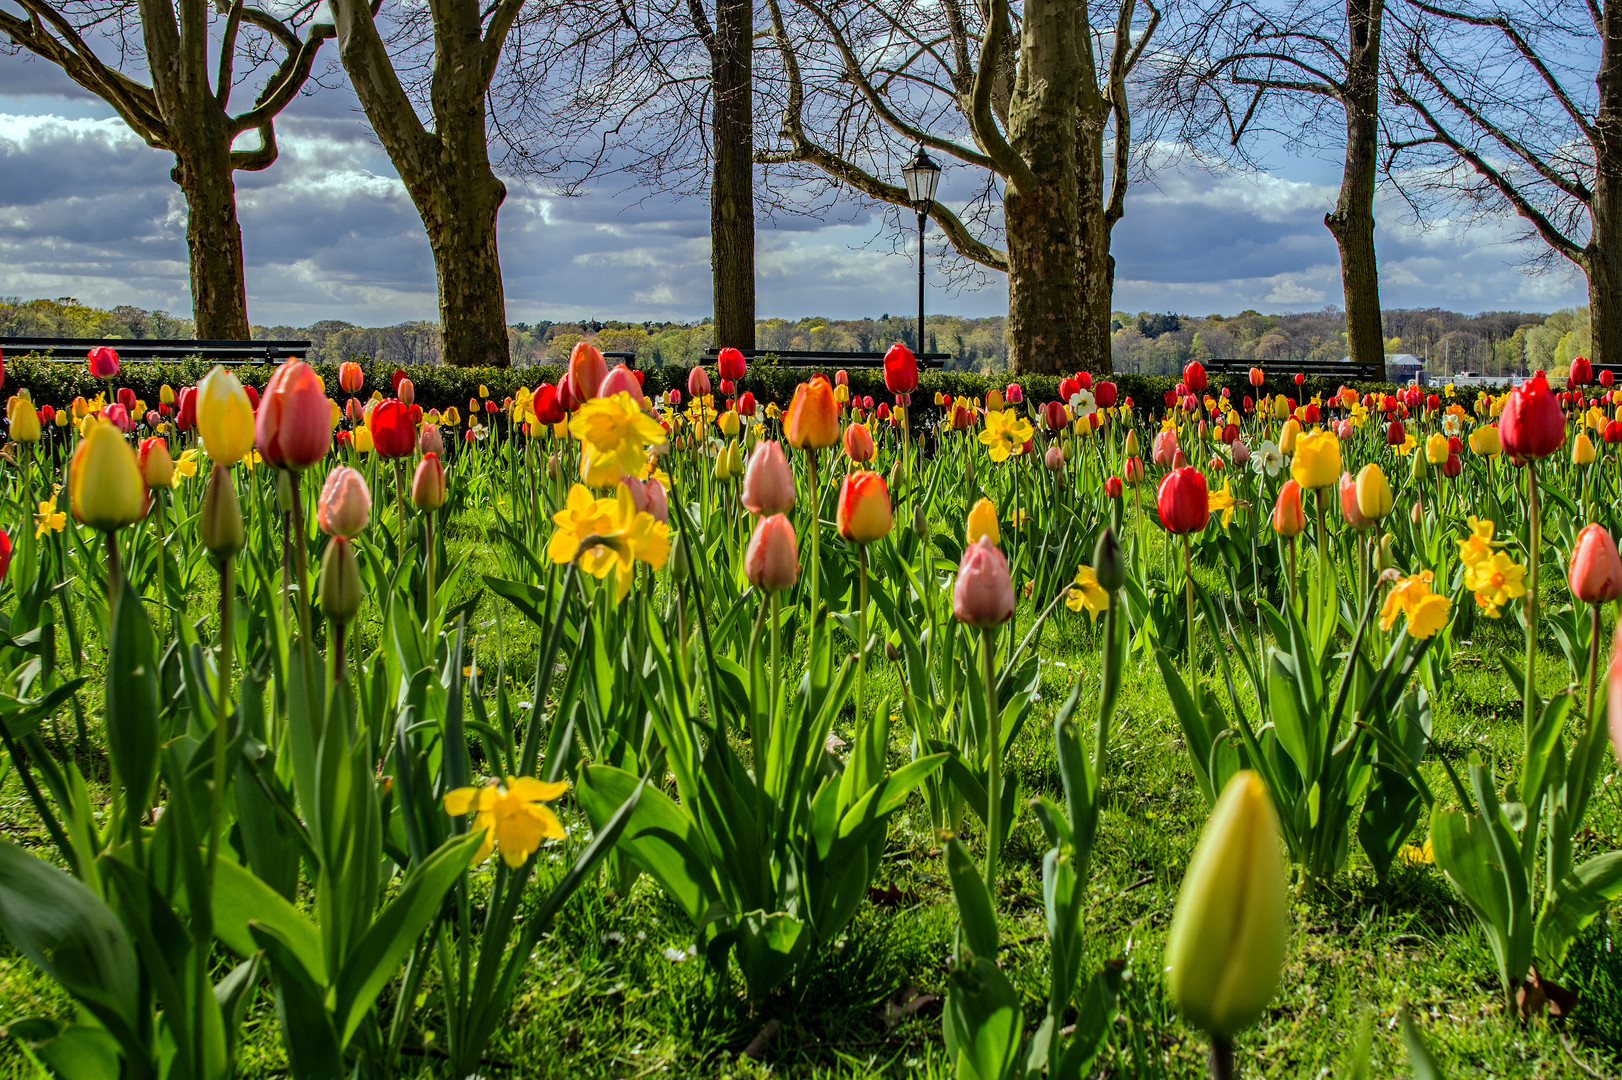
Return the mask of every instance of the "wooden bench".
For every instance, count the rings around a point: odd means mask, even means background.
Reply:
[[[1377,363],[1361,363],[1349,361],[1321,361],[1301,360],[1281,361],[1270,364],[1242,358],[1215,358],[1203,362],[1207,374],[1247,374],[1251,367],[1260,367],[1271,378],[1292,376],[1298,373],[1313,377],[1337,378],[1345,381],[1388,382],[1383,360]]]
[[[285,340],[241,341],[166,339],[108,339],[33,337],[0,337],[0,350],[12,355],[35,354],[56,362],[83,362],[91,348],[105,346],[113,348],[123,360],[178,361],[194,357],[229,365],[279,364],[288,359],[304,359],[311,345],[309,341]]]
[[[884,352],[844,352],[809,350],[766,350],[741,350],[746,360],[777,358],[784,367],[814,367],[825,364],[846,368],[873,368],[882,367]],[[920,369],[941,368],[951,357],[951,353],[924,353],[915,355]],[[701,363],[712,364],[718,362],[718,350],[711,348],[701,356]]]

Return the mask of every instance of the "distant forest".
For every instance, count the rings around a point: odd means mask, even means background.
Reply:
[[[1346,355],[1344,312],[1328,308],[1312,313],[1266,315],[1250,310],[1234,316],[1118,312],[1112,318],[1112,353],[1116,371],[1171,374],[1193,359],[1236,357],[1276,366],[1302,359],[1337,360]],[[1426,358],[1433,376],[1468,370],[1497,376],[1538,368],[1561,374],[1572,358],[1589,351],[1589,321],[1586,307],[1552,313],[1496,312],[1468,315],[1436,309],[1402,309],[1383,312],[1387,353],[1410,353]],[[712,323],[598,321],[517,323],[508,327],[514,365],[545,363],[564,359],[577,341],[590,339],[605,351],[635,352],[640,364],[690,366],[714,342]],[[54,300],[0,299],[0,335],[105,338],[187,338],[193,335],[191,320],[128,306],[101,310],[66,297]],[[328,319],[307,327],[254,326],[255,339],[292,338],[312,341],[311,359],[334,362],[364,355],[397,366],[440,363],[440,336],[435,322],[408,322],[385,328]],[[840,351],[881,351],[896,340],[917,348],[916,321],[887,313],[876,319],[772,319],[757,323],[757,348]],[[1006,368],[1005,317],[967,318],[942,315],[927,318],[927,350],[951,353],[949,368],[989,372]]]

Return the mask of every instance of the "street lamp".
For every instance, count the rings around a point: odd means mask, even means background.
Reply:
[[[928,207],[934,198],[942,168],[928,156],[920,143],[916,156],[904,166],[902,170],[909,200],[917,213],[919,236],[919,275],[917,352],[921,355],[925,350],[924,324],[924,298],[925,276],[924,251],[924,233]]]

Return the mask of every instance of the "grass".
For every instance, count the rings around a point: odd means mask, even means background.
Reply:
[[[490,1078],[949,1076],[938,1018],[957,923],[937,838],[917,797],[896,823],[869,902],[840,939],[809,962],[789,988],[756,1008],[693,954],[690,924],[645,876],[621,897],[603,879],[579,893],[535,951],[510,1017],[481,1074]],[[1433,865],[1403,865],[1381,886],[1356,848],[1332,895],[1297,896],[1293,902],[1291,948],[1281,990],[1264,1020],[1237,1041],[1246,1076],[1340,1077],[1360,1024],[1373,1024],[1373,1076],[1407,1075],[1397,1011],[1407,1005],[1448,1077],[1610,1076],[1622,1071],[1622,960],[1613,949],[1619,915],[1607,911],[1580,940],[1559,979],[1581,996],[1571,1019],[1520,1024],[1501,1016],[1493,960],[1475,921]],[[1204,1041],[1180,1020],[1164,993],[1160,959],[1178,887],[1207,813],[1155,664],[1141,654],[1129,660],[1112,745],[1105,817],[1095,853],[1087,927],[1090,971],[1111,959],[1125,962],[1125,987],[1103,1076],[1196,1077],[1204,1072]],[[1459,649],[1451,686],[1433,709],[1440,752],[1458,763],[1473,749],[1517,760],[1521,736],[1518,697],[1497,667],[1497,649],[1517,649],[1514,625],[1488,627]],[[1095,695],[1099,660],[1095,634],[1081,617],[1061,613],[1044,631],[1041,695],[1010,760],[1028,795],[1057,792],[1050,720],[1076,678]],[[1039,883],[1045,841],[1034,818],[1025,812],[1006,851],[998,903],[1005,949],[1002,959],[1035,1021],[1046,993],[1047,961]],[[7,945],[0,944],[0,1024],[33,1015],[70,1016],[72,1002]],[[254,1078],[287,1075],[273,1003],[265,993],[252,1008],[240,1074]],[[1587,853],[1622,846],[1622,786],[1609,766],[1591,812]],[[0,835],[41,852],[45,841],[9,769],[0,785]],[[432,983],[425,985],[405,1076],[435,1076],[438,1006]],[[536,636],[520,617],[504,619],[509,676],[522,681],[533,662]],[[479,572],[494,571],[493,556],[471,527],[454,534],[474,564],[460,585],[471,594]],[[0,1080],[42,1075],[14,1041],[0,1042]],[[493,670],[492,597],[479,610],[481,665]],[[1541,680],[1551,692],[1566,679],[1565,661],[1551,651],[1540,664]],[[562,874],[568,852],[543,854],[542,880]],[[893,672],[876,670],[870,694],[895,692]],[[583,828],[582,817],[563,804],[572,827]],[[903,760],[898,730],[892,760]],[[1442,790],[1439,765],[1426,765]]]

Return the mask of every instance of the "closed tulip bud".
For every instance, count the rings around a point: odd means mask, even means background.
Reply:
[[[359,392],[364,382],[364,372],[359,363],[351,361],[346,361],[339,364],[338,374],[340,386],[345,393],[353,395]]]
[[[705,369],[700,365],[695,365],[689,372],[687,383],[688,395],[695,399],[710,395],[712,391],[711,381]]]
[[[1156,434],[1152,446],[1152,460],[1158,467],[1170,467],[1179,449],[1176,429],[1165,429]]]
[[[442,506],[446,500],[447,488],[444,470],[437,454],[431,452],[424,455],[420,461],[414,474],[411,490],[411,498],[414,506],[422,510],[432,511]]]
[[[990,499],[982,497],[972,507],[967,518],[965,544],[970,545],[983,537],[989,538],[993,544],[1000,544],[1000,534],[996,508]]]
[[[1444,462],[1449,451],[1446,436],[1439,434],[1433,434],[1427,438],[1425,446],[1425,457],[1429,464],[1438,465]]]
[[[1126,578],[1126,567],[1122,548],[1112,528],[1107,526],[1100,535],[1093,556],[1093,566],[1098,586],[1113,594],[1124,586]]]
[[[71,507],[77,520],[90,527],[110,532],[141,519],[146,511],[147,490],[137,456],[113,424],[96,422],[85,434],[74,453],[70,467],[69,480]]]
[[[1497,427],[1493,425],[1484,425],[1472,431],[1469,437],[1469,444],[1471,451],[1479,456],[1491,458],[1501,454],[1502,448]]]
[[[1254,387],[1260,387],[1264,380],[1265,376],[1262,368],[1258,367],[1250,367],[1248,374],[1250,384]]]
[[[892,525],[892,510],[889,495],[883,478],[878,473],[858,471],[847,475],[842,483],[837,503],[836,522],[839,534],[846,540],[861,544],[873,543],[887,535]]]
[[[602,385],[608,374],[606,361],[601,352],[589,342],[579,341],[572,347],[567,371],[574,400],[581,403],[600,396]]]
[[[1023,403],[1023,390],[1020,384],[1016,383],[1009,383],[1004,392],[1005,399],[1008,404],[1015,405]]]
[[[1186,365],[1183,370],[1183,381],[1191,393],[1198,394],[1203,393],[1207,388],[1208,382],[1205,370],[1200,362],[1194,361]]]
[[[851,461],[858,464],[864,464],[874,459],[876,455],[876,447],[867,428],[859,423],[853,423],[844,430],[843,443],[846,454]]]
[[[1387,478],[1378,464],[1372,463],[1364,466],[1357,475],[1355,487],[1357,506],[1362,517],[1371,522],[1377,523],[1392,511],[1394,504],[1394,497]]]
[[[1297,442],[1301,432],[1301,427],[1298,421],[1292,417],[1283,424],[1280,435],[1279,444],[1281,452],[1287,456],[1295,455]]]
[[[1237,468],[1241,468],[1248,464],[1251,458],[1251,451],[1245,442],[1241,439],[1236,438],[1231,445],[1231,458],[1233,465]]]
[[[330,536],[348,538],[356,537],[368,524],[371,500],[370,491],[364,476],[358,470],[340,465],[328,473],[318,500],[317,522],[322,531]]]
[[[987,412],[999,412],[1003,410],[1004,406],[1004,400],[1002,394],[999,390],[993,388],[987,391],[985,396],[984,407]]]
[[[1136,429],[1132,429],[1128,431],[1123,450],[1126,456],[1131,457],[1138,456],[1140,452],[1138,438]]]
[[[752,534],[745,553],[746,578],[752,585],[766,592],[774,592],[791,588],[796,583],[799,571],[796,538],[792,525],[783,514],[774,514],[761,517]]]
[[[1287,538],[1299,535],[1306,527],[1306,518],[1303,505],[1301,486],[1292,478],[1282,485],[1270,522],[1271,526],[1276,533]]]
[[[1380,537],[1375,559],[1375,568],[1382,572],[1386,570],[1395,568],[1395,549],[1396,537],[1390,533],[1385,533]]]
[[[1184,876],[1164,953],[1168,991],[1190,1024],[1220,1039],[1228,1039],[1259,1019],[1278,988],[1287,946],[1288,926],[1285,870],[1276,816],[1264,782],[1254,771],[1243,770],[1231,777],[1209,819]]]
[[[320,380],[315,371],[302,361],[292,361],[279,366],[268,382],[255,421],[255,437],[260,452],[267,464],[300,471],[324,457],[331,446],[330,407]]]
[[[1122,479],[1117,476],[1111,476],[1105,480],[1104,489],[1106,496],[1112,499],[1120,499],[1124,491],[1124,485]]]
[[[1338,491],[1344,517],[1355,528],[1361,530],[1370,528],[1376,523],[1362,512],[1359,495],[1360,486],[1358,480],[1349,473],[1343,472],[1339,480]]]
[[[891,346],[886,353],[883,360],[884,378],[887,389],[898,398],[909,394],[916,388],[918,379],[918,368],[915,356],[906,346],[898,343]]]
[[[640,404],[643,400],[641,385],[637,380],[633,371],[626,365],[620,364],[607,374],[600,384],[596,397],[610,398],[619,393],[628,393],[633,401]]]
[[[27,394],[18,394],[7,400],[6,412],[10,437],[13,441],[24,444],[39,442],[41,436],[41,427],[39,416]]]
[[[245,543],[245,529],[235,486],[228,466],[217,461],[211,469],[198,520],[198,533],[206,549],[218,560],[230,558],[242,549]]]
[[[819,376],[799,385],[783,418],[784,431],[790,446],[796,449],[822,449],[833,445],[839,440],[838,409],[830,384]]]
[[[1503,450],[1517,461],[1539,460],[1556,452],[1565,439],[1565,416],[1549,387],[1543,372],[1539,371],[1511,391],[1498,425]]]
[[[329,543],[322,559],[319,581],[319,600],[322,612],[334,623],[346,624],[355,616],[361,605],[363,594],[358,565],[351,543],[347,538],[337,537]]]
[[[1134,456],[1129,456],[1126,460],[1123,467],[1123,478],[1129,484],[1135,485],[1144,482],[1144,466],[1141,458]]]
[[[1056,444],[1048,447],[1044,454],[1044,465],[1051,471],[1058,471],[1064,468],[1065,462],[1062,448]]]
[[[927,542],[930,532],[929,521],[921,503],[914,507],[912,526],[915,536],[921,541]]]
[[[417,442],[418,452],[422,454],[432,453],[440,456],[444,454],[443,438],[442,433],[438,425],[431,423],[425,423],[418,435]]]
[[[1429,463],[1426,454],[1416,453],[1412,456],[1410,480],[1415,483],[1422,483],[1429,474]]]
[[[1000,549],[988,538],[983,537],[966,548],[961,560],[953,593],[953,608],[955,617],[966,625],[982,628],[998,626],[1012,618],[1015,608],[1015,600],[1007,561]]]
[[[1572,464],[1579,466],[1585,466],[1593,463],[1597,456],[1594,444],[1586,433],[1579,433],[1573,442],[1572,455]]]
[[[411,417],[409,406],[397,399],[387,399],[376,404],[366,413],[366,426],[380,456],[387,458],[403,457],[412,453],[416,443],[415,429]]]
[[[106,346],[99,346],[89,350],[87,356],[87,368],[91,377],[109,380],[116,377],[120,370],[120,361],[116,351]]]
[[[1450,452],[1442,467],[1443,476],[1450,479],[1455,478],[1462,473],[1462,461],[1457,452]]]
[[[1605,604],[1622,597],[1622,558],[1619,554],[1617,545],[1606,530],[1599,524],[1588,524],[1578,535],[1568,570],[1568,581],[1573,596],[1584,603]]]
[[[369,428],[362,426],[354,430],[352,439],[355,450],[360,453],[365,454],[373,452],[375,448],[374,438]]]
[[[1162,479],[1156,494],[1157,512],[1164,527],[1173,534],[1184,534],[1203,531],[1209,519],[1209,494],[1205,476],[1193,467],[1185,466],[1175,469]]]
[[[785,513],[793,507],[795,499],[793,474],[780,445],[775,441],[763,441],[756,446],[745,472],[740,502],[750,511],[766,516]]]
[[[155,436],[143,440],[139,447],[138,460],[146,487],[151,488],[172,488],[175,472],[174,463],[164,438]]]

